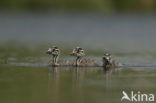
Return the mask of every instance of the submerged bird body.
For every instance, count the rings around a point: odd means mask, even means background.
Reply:
[[[97,61],[93,59],[89,59],[83,58],[85,55],[84,50],[82,48],[78,47],[75,48],[70,55],[75,56],[76,58],[75,62],[70,61],[66,60],[59,60],[58,62],[58,60],[60,53],[60,49],[59,51],[58,47],[54,46],[50,48],[49,48],[46,53],[50,55],[52,55],[52,65],[55,66],[59,66],[57,65],[64,66],[102,66],[107,69],[109,69],[113,67],[121,67],[122,65],[122,64],[112,59],[111,55],[109,53],[105,53],[103,57],[102,58],[103,65],[100,65]]]
[[[100,66],[100,65],[96,60],[87,58],[82,58],[82,59],[78,66],[82,67],[91,66]],[[58,62],[59,66],[76,66],[76,62],[75,62],[68,60],[59,60]]]

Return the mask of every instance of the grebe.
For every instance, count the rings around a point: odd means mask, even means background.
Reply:
[[[58,60],[60,53],[60,51],[57,46],[52,46],[51,49],[50,47],[46,53],[50,55],[52,55],[53,59],[52,57],[53,61],[52,59],[52,65],[54,66],[58,66],[59,64],[58,65]]]
[[[77,47],[74,49],[73,50],[71,54],[72,56],[76,56],[76,60],[75,65],[78,66],[79,66],[82,60],[83,56],[85,56],[84,50],[82,48],[78,47]]]

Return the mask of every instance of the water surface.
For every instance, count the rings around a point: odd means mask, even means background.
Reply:
[[[123,90],[129,93],[133,90],[134,92],[149,93],[156,94],[156,61],[155,34],[156,20],[155,15],[147,15],[143,14],[133,15],[126,14],[116,15],[110,15],[83,13],[73,13],[69,14],[49,13],[0,13],[0,38],[1,42],[0,47],[0,102],[3,103],[119,103],[122,96],[122,92]],[[48,61],[52,58],[44,53],[51,45],[57,45],[61,50],[60,60],[67,59],[71,61],[76,60],[68,55],[75,46],[79,46],[85,48],[86,58],[91,58],[95,59],[100,63],[102,63],[101,58],[106,50],[111,53],[114,59],[124,64],[124,67],[108,71],[107,72],[101,67],[78,68],[72,67],[55,68],[48,66]]]
[[[73,102],[80,103],[96,103],[94,102],[103,103],[119,103],[122,96],[122,91],[130,92],[131,90],[136,91],[140,91],[146,93],[156,93],[155,81],[156,77],[156,68],[142,68],[138,69],[134,68],[127,68],[119,69],[111,71],[104,71],[103,68],[66,68],[38,67],[34,67],[12,66],[1,66],[0,71],[0,92],[1,90],[0,97],[2,103],[11,103],[9,102],[16,103],[44,103],[42,102],[51,103],[51,102],[58,103],[69,103]]]

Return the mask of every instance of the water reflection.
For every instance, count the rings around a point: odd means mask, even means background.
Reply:
[[[71,72],[72,76],[73,77],[74,77],[76,81],[82,81],[80,80],[84,79],[86,73],[90,72],[91,73],[97,73],[105,76],[106,78],[108,75],[112,75],[113,72],[118,72],[122,69],[124,68],[112,68],[108,69],[107,67],[107,69],[103,67],[94,67],[90,68],[92,67],[87,68],[83,67],[62,67],[64,68],[60,67],[50,67],[49,70],[49,78],[51,78],[51,77],[55,80],[57,80],[59,77],[61,71],[64,72],[62,71],[67,72]]]
[[[0,68],[0,92],[1,90],[0,97],[2,102],[5,103],[11,103],[9,102],[16,103],[44,103],[42,102],[51,103],[106,103],[116,103],[120,101],[122,94],[122,90],[128,91],[129,90],[135,90],[135,91],[139,90],[144,92],[149,91],[152,93],[156,90],[155,85],[156,69],[131,69],[133,68],[125,69],[112,69],[106,72],[105,69],[100,67],[95,68],[73,67],[49,67],[51,68],[44,67],[40,67],[8,66],[4,66]]]
[[[65,67],[61,68],[62,67],[52,67],[50,68],[49,69],[49,73],[48,71],[49,79],[49,83],[53,83],[50,85],[52,85],[56,88],[54,89],[57,90],[61,84],[62,81],[65,81],[66,75],[68,75],[70,77],[71,81],[70,81],[72,85],[72,87],[73,91],[76,87],[76,89],[81,89],[84,83],[86,78],[88,78],[88,76],[92,76],[103,77],[103,81],[105,85],[105,86],[109,88],[112,76],[112,73],[119,73],[121,69],[122,68],[114,68],[108,69],[100,67],[92,68],[88,67],[90,68],[80,67],[67,67],[69,68]]]

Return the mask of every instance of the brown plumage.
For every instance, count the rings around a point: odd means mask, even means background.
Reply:
[[[78,47],[75,48],[70,55],[75,56],[76,58],[75,62],[74,63],[70,61],[66,60],[59,60],[58,62],[58,60],[60,53],[60,49],[59,51],[58,47],[54,46],[50,48],[49,48],[46,53],[50,55],[52,55],[52,65],[55,66],[60,66],[58,65],[63,66],[102,66],[107,69],[114,67],[121,67],[122,65],[122,64],[112,59],[111,55],[109,53],[105,53],[103,57],[102,58],[103,65],[100,65],[97,61],[93,59],[89,59],[83,58],[85,55],[84,50],[82,48]]]
[[[122,64],[112,59],[111,55],[109,53],[105,53],[102,59],[103,61],[103,67],[107,69],[114,67],[121,67],[122,65]]]
[[[72,56],[76,56],[76,58],[75,65],[78,66],[79,66],[81,62],[83,57],[85,54],[83,49],[79,47],[77,47],[74,49],[73,50],[71,54]]]
[[[53,46],[51,48],[50,47],[46,53],[50,55],[52,55],[52,65],[54,66],[58,66],[59,64],[58,63],[58,59],[60,54],[60,50],[57,48],[59,47]]]

